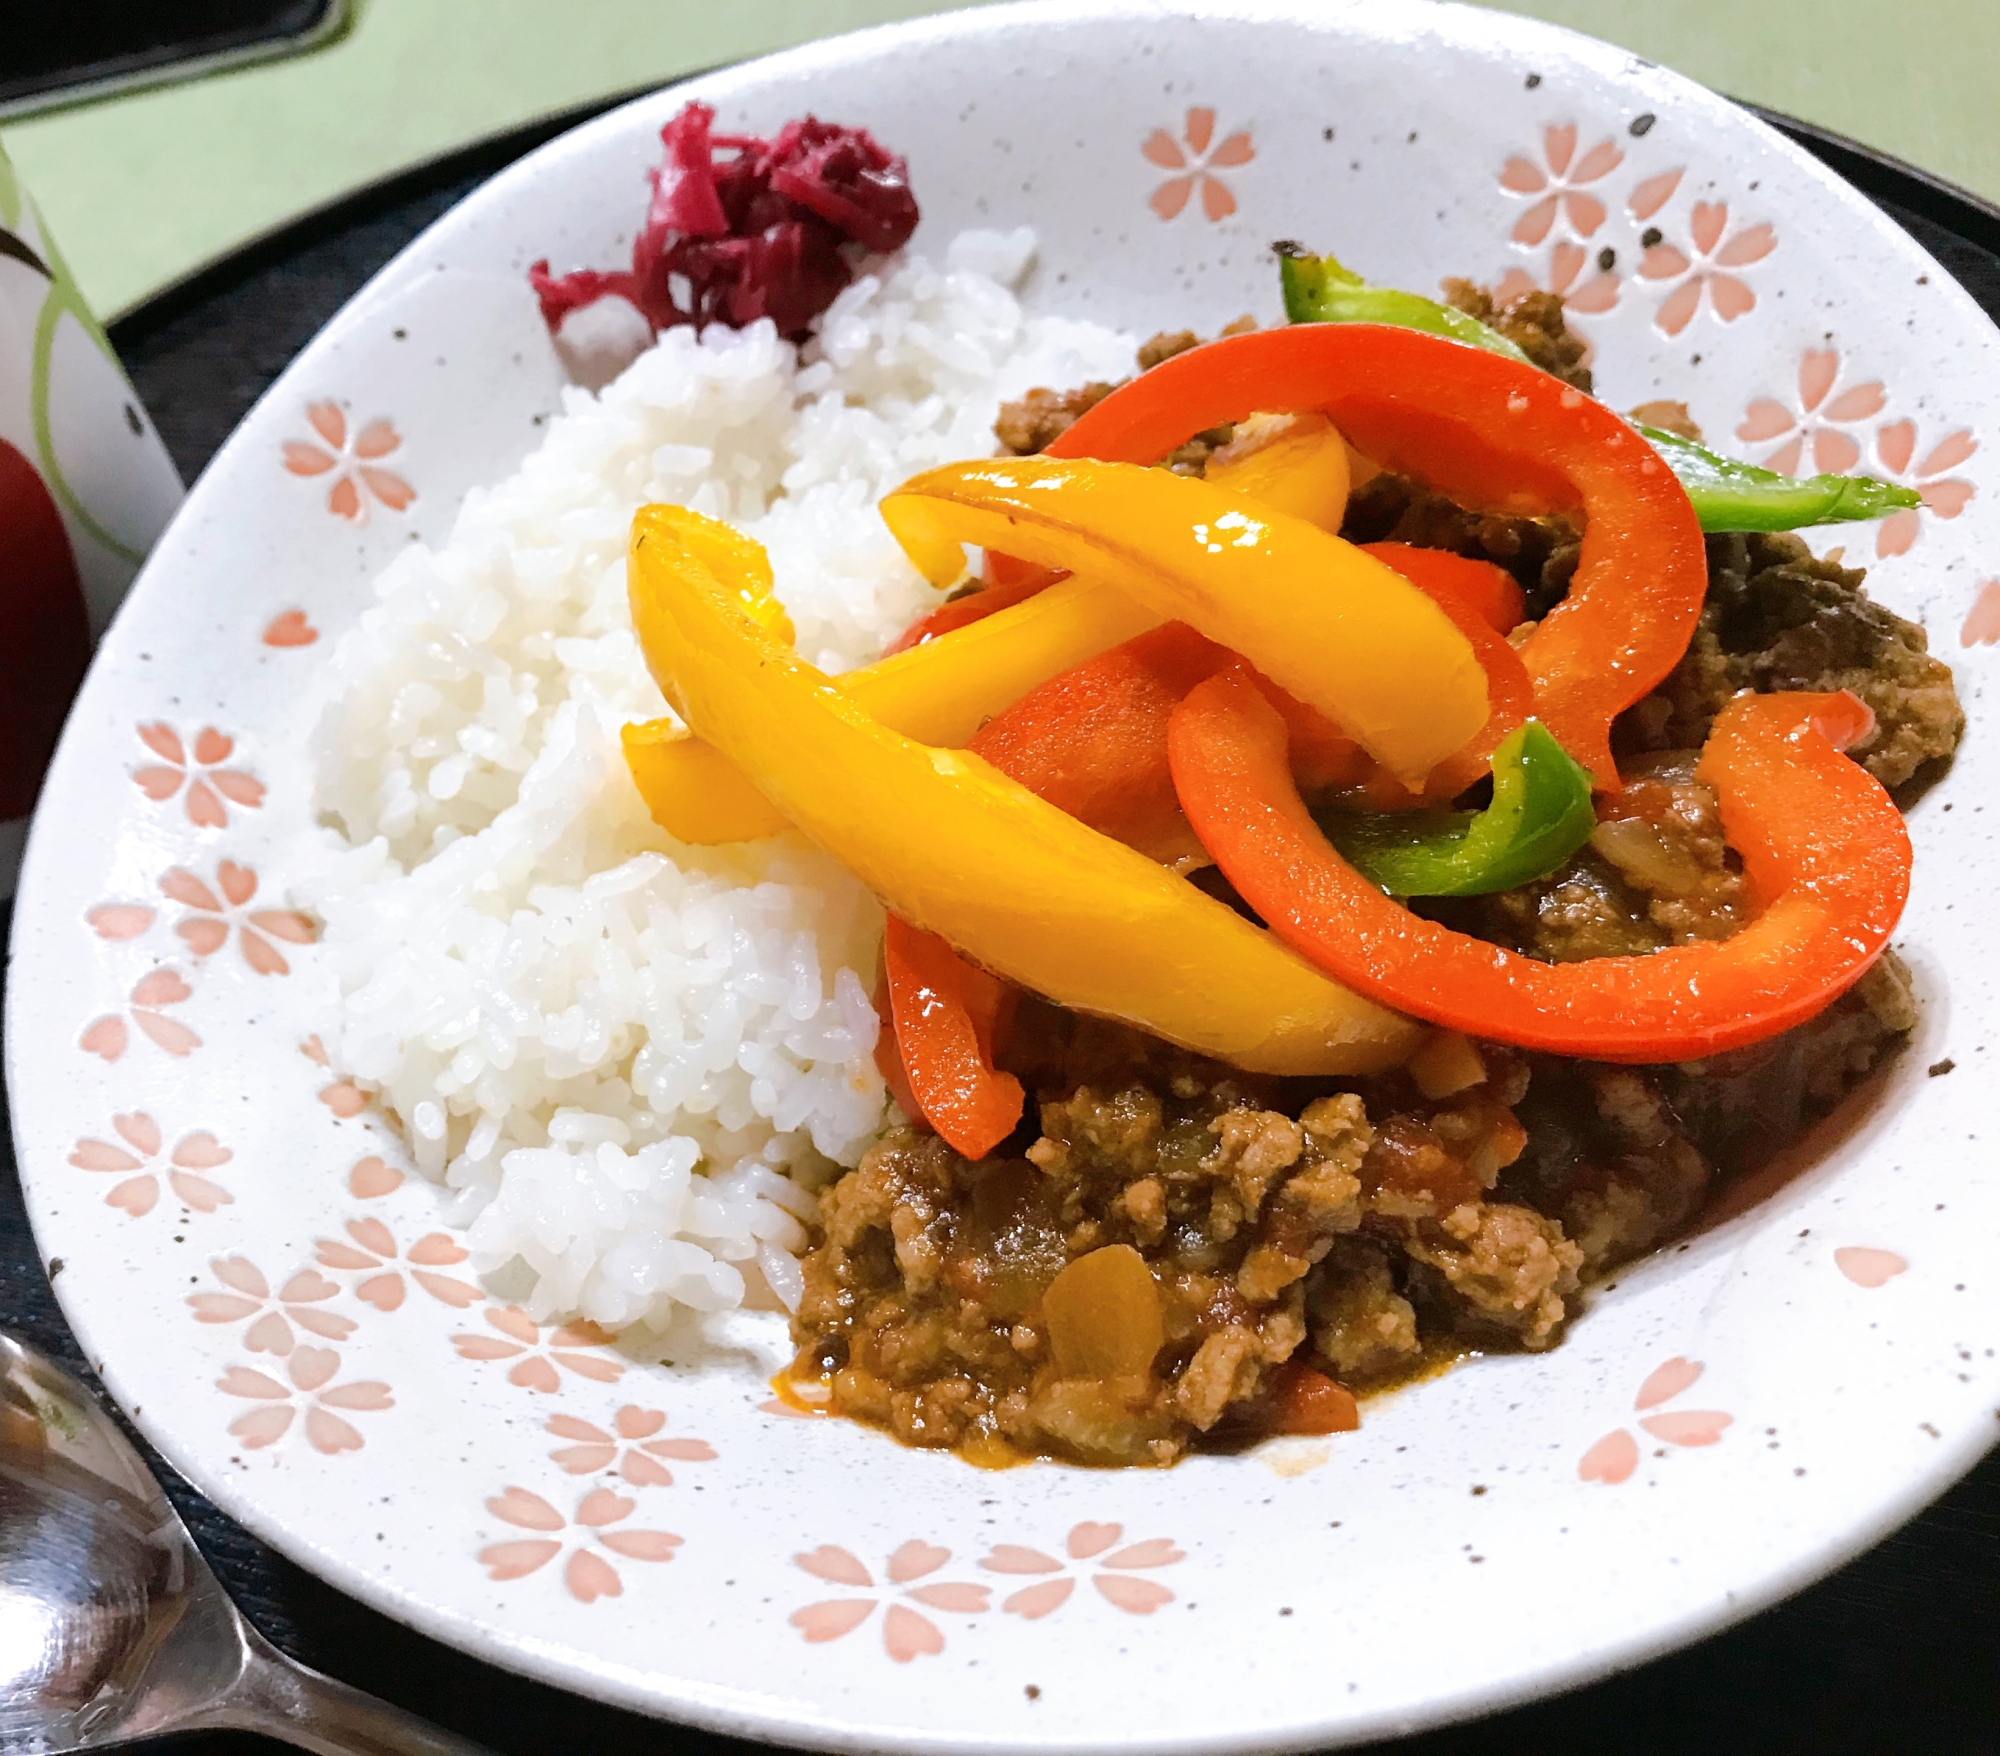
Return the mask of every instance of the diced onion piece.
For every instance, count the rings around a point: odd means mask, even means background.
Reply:
[[[1483,1083],[1488,1075],[1477,1047],[1463,1033],[1438,1029],[1429,1034],[1409,1059],[1408,1068],[1423,1097],[1434,1102]]]
[[[1163,1461],[1153,1447],[1170,1438],[1177,1424],[1170,1410],[1155,1396],[1156,1382],[1148,1375],[1111,1380],[1055,1379],[1036,1392],[1029,1407],[1032,1421],[1065,1452],[1084,1463],[1103,1466],[1127,1466]]]
[[[1050,1285],[1043,1299],[1043,1315],[1056,1365],[1063,1378],[1107,1381],[1148,1375],[1165,1338],[1160,1296],[1150,1271],[1138,1250],[1123,1244],[1105,1246],[1069,1263]]]
[[[1590,846],[1629,879],[1647,889],[1671,895],[1685,895],[1699,887],[1703,871],[1686,851],[1667,841],[1653,825],[1639,818],[1608,818],[1600,821],[1590,836]]]

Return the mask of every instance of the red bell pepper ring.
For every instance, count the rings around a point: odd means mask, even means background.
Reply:
[[[1049,447],[1049,456],[1152,463],[1201,430],[1241,420],[1255,410],[1323,410],[1355,448],[1387,468],[1420,477],[1461,505],[1512,515],[1577,511],[1586,515],[1580,557],[1568,594],[1519,649],[1535,692],[1535,713],[1605,791],[1620,786],[1608,743],[1611,721],[1667,677],[1692,636],[1708,583],[1702,534],[1688,495],[1647,442],[1607,407],[1533,367],[1421,332],[1378,325],[1303,324],[1227,337],[1177,355],[1128,382],[1084,414]]]
[[[1024,1092],[1019,1080],[994,1068],[995,1043],[1014,995],[1004,982],[962,959],[945,941],[891,915],[885,931],[884,966],[894,1035],[911,1098],[926,1120],[962,1157],[981,1159],[1011,1133],[1022,1115]]]
[[[1495,632],[1505,636],[1526,618],[1523,592],[1512,576],[1496,564],[1444,550],[1391,541],[1382,541],[1358,545],[1366,552],[1394,570],[1441,603],[1448,597],[1462,604]]]
[[[1867,708],[1847,693],[1740,695],[1717,717],[1696,774],[1718,794],[1724,828],[1764,906],[1756,921],[1728,940],[1667,948],[1649,955],[1552,964],[1531,960],[1421,918],[1390,900],[1341,859],[1311,819],[1289,773],[1284,725],[1245,670],[1234,666],[1193,689],[1175,716],[1169,737],[1174,778],[1189,820],[1236,889],[1289,945],[1333,978],[1406,1013],[1473,1035],[1555,1053],[1630,1062],[1686,1060],[1761,1041],[1813,1016],[1860,977],[1881,953],[1907,899],[1912,851],[1901,815],[1882,787],[1840,752],[1872,723]]]

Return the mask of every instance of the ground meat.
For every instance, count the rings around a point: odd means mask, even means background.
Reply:
[[[794,1333],[802,1348],[794,1380],[813,1379],[833,1407],[919,1445],[953,1447],[994,1462],[1028,1453],[1096,1463],[1169,1463],[1192,1445],[1255,1434],[1274,1406],[1273,1385],[1308,1362],[1353,1388],[1391,1383],[1453,1349],[1551,1346],[1587,1283],[1685,1230],[1725,1177],[1757,1166],[1791,1143],[1901,1045],[1916,1020],[1908,973],[1891,953],[1819,1016],[1772,1041],[1705,1060],[1647,1069],[1467,1047],[1477,1079],[1444,1099],[1426,1100],[1407,1070],[1347,1085],[1249,1075],[1023,996],[1004,1061],[1032,1092],[1029,1125],[997,1157],[971,1164],[922,1129],[894,1129],[824,1195]],[[1501,895],[1418,904],[1444,922],[1545,961],[1636,955],[1730,936],[1754,917],[1755,902],[1696,765],[1714,714],[1739,689],[1851,689],[1874,709],[1878,728],[1853,754],[1890,787],[1951,755],[1964,725],[1948,668],[1927,653],[1923,630],[1867,600],[1860,573],[1815,557],[1794,536],[1711,538],[1709,592],[1694,641],[1674,675],[1614,728],[1624,790],[1601,801],[1592,839],[1556,873]],[[1521,583],[1536,618],[1568,589],[1580,533],[1571,520],[1486,517],[1457,507],[1409,479],[1378,473],[1354,491],[1343,534],[1359,542],[1389,538],[1500,561]],[[1110,1245],[1138,1252],[1160,1306],[1150,1369],[1112,1378],[1065,1377],[1044,1296],[1064,1270]],[[1541,365],[1587,390],[1590,377],[1553,297],[1533,294],[1497,311],[1489,295],[1453,282],[1453,302],[1503,331]],[[1113,386],[1037,392],[1004,409],[995,432],[1010,452],[1039,451]],[[1186,330],[1154,336],[1138,353],[1144,371],[1198,342]],[[1196,436],[1169,464],[1198,475],[1227,430]],[[1695,438],[1684,407],[1652,403],[1634,417]]]
[[[1639,955],[1673,945],[1726,938],[1752,918],[1753,901],[1736,855],[1727,848],[1714,792],[1692,777],[1699,753],[1679,750],[1629,763],[1623,793],[1599,800],[1599,825],[1586,846],[1550,876],[1513,890],[1449,905],[1433,905],[1431,911],[1460,929],[1545,961],[1564,962],[1596,957]]]
[[[1400,1249],[1407,1295],[1426,1311],[1431,1331],[1483,1343],[1501,1337],[1537,1349],[1552,1341],[1566,1314],[1565,1298],[1577,1290],[1580,1255],[1558,1225],[1516,1203],[1489,1199],[1498,1178],[1520,1156],[1528,1139],[1513,1109],[1525,1087],[1527,1067],[1497,1048],[1487,1055],[1488,1078],[1440,1103],[1400,1108],[1409,1098],[1395,1079],[1373,1082],[1378,1103],[1397,1106],[1383,1121],[1361,1166],[1363,1231]],[[1384,1314],[1369,1265],[1363,1262],[1359,1289],[1327,1288],[1317,1298],[1339,1320],[1316,1346],[1324,1356],[1354,1345],[1344,1322],[1350,1312]]]
[[[1362,1384],[1407,1367],[1426,1334],[1475,1344],[1546,1345],[1561,1325],[1582,1257],[1556,1224],[1490,1192],[1526,1142],[1514,1111],[1527,1075],[1520,1058],[1489,1051],[1485,1080],[1440,1102],[1424,1102],[1405,1073],[1315,1096],[1311,1082],[1251,1078],[1120,1029],[1031,1010],[1029,1061],[1059,1082],[1039,1092],[1040,1135],[1021,1157],[968,1163],[931,1134],[893,1130],[825,1195],[795,1328],[804,1372],[822,1378],[836,1410],[882,1425],[910,1444],[1050,1455],[1097,1463],[1168,1462],[1204,1435],[1253,1429],[1273,1371],[1301,1350]],[[1138,1250],[1159,1293],[1164,1339],[1150,1374],[1115,1391],[1061,1375],[1042,1300],[1065,1266],[1113,1244]],[[1059,1083],[1076,1070],[1123,1072],[1121,1083]]]
[[[1446,550],[1499,564],[1518,581],[1526,598],[1529,620],[1540,619],[1567,591],[1580,551],[1581,527],[1566,515],[1535,519],[1472,512],[1462,508],[1412,478],[1382,471],[1357,484],[1351,495],[1340,534],[1355,543],[1393,541]]]
[[[1202,339],[1193,330],[1183,330],[1157,333],[1139,346],[1136,357],[1140,372],[1145,371],[1199,345]]]
[[[1876,714],[1877,730],[1850,753],[1886,786],[1895,787],[1952,755],[1965,725],[1949,667],[1928,653],[1926,631],[1866,597],[1862,572],[1813,555],[1799,537],[1782,533],[1720,536],[1709,538],[1709,592],[1699,626],[1686,655],[1661,689],[1622,718],[1617,739],[1621,752],[1698,747],[1722,704],[1739,690],[1853,690]]]
[[[1550,1345],[1567,1314],[1566,1297],[1577,1291],[1583,1252],[1563,1235],[1562,1225],[1521,1204],[1469,1202],[1407,1241],[1405,1248],[1417,1266],[1429,1297],[1452,1304],[1457,1323],[1476,1339],[1485,1331],[1535,1350]]]
[[[1376,1240],[1357,1236],[1335,1240],[1308,1292],[1307,1311],[1314,1355],[1342,1382],[1351,1384],[1385,1380],[1417,1362],[1422,1350],[1414,1307],[1401,1293],[1391,1267],[1389,1246]]]
[[[1081,417],[1117,387],[1110,382],[1094,381],[1079,389],[1062,392],[1041,388],[1030,389],[1021,399],[1003,404],[993,429],[1003,455],[1035,455],[1044,450]]]
[[[1587,394],[1593,390],[1592,374],[1585,362],[1589,345],[1567,330],[1563,300],[1557,295],[1535,289],[1519,294],[1502,306],[1491,292],[1464,278],[1448,278],[1442,283],[1447,303],[1499,333],[1523,352],[1536,366]]]
[[[1306,1337],[1304,1278],[1336,1239],[1362,1221],[1360,1166],[1373,1138],[1359,1097],[1327,1095],[1284,1114],[1264,1107],[1239,1074],[1132,1039],[1132,1058],[1148,1069],[1148,1081],[1043,1094],[1040,1135],[1023,1158],[968,1163],[934,1137],[905,1129],[888,1134],[826,1196],[795,1328],[810,1357],[828,1361],[835,1407],[887,1427],[908,1443],[962,1447],[980,1442],[1098,1462],[1167,1462],[1233,1405],[1250,1400]],[[1041,1313],[1042,1296],[1067,1263],[1117,1243],[1137,1248],[1151,1267],[1160,1296],[1166,1340],[1153,1375],[1109,1414],[1057,1368]]]
[[[1751,1168],[1791,1141],[1900,1044],[1915,1018],[1906,972],[1888,956],[1853,991],[1807,1025],[1752,1050],[1668,1068],[1612,1066],[1478,1046],[1482,1079],[1442,1100],[1425,1101],[1404,1070],[1329,1092],[1326,1083],[1245,1075],[1118,1027],[1027,1002],[1009,1065],[1037,1086],[1039,1133],[1023,1154],[969,1163],[928,1132],[894,1129],[824,1195],[795,1327],[802,1375],[817,1379],[837,1411],[884,1427],[909,1444],[955,1448],[989,1462],[1031,1453],[1099,1464],[1168,1463],[1194,1445],[1258,1433],[1276,1368],[1302,1360],[1363,1391],[1464,1348],[1546,1348],[1560,1336],[1582,1285],[1683,1231],[1728,1171]],[[1148,1373],[1107,1386],[1060,1372],[1043,1298],[1065,1267],[1109,1245],[1130,1246],[1145,1261],[1160,1303],[1163,1342]]]
[[[1702,430],[1692,418],[1685,402],[1658,400],[1636,406],[1629,411],[1629,418],[1637,424],[1670,433],[1697,443],[1703,440]]]
[[[1658,1070],[1662,1091],[1693,1143],[1726,1174],[1739,1173],[1762,1165],[1801,1136],[1811,1121],[1830,1110],[1850,1089],[1902,1046],[1917,1019],[1909,970],[1893,951],[1886,953],[1853,988],[1812,1020],[1770,1041],[1716,1057]]]
[[[1035,455],[1044,450],[1085,413],[1119,386],[1099,381],[1075,390],[1058,392],[1045,388],[1030,389],[1021,399],[1003,404],[993,427],[996,439],[1004,455]],[[1178,472],[1199,476],[1209,454],[1229,442],[1234,429],[1226,426],[1196,434],[1164,461]],[[1135,360],[1141,373],[1200,344],[1203,338],[1189,330],[1156,333],[1138,348]],[[1224,327],[1219,334],[1226,336],[1256,329],[1255,319],[1245,314]]]
[[[1557,1220],[1579,1252],[1579,1272],[1590,1277],[1657,1245],[1687,1223],[1708,1193],[1714,1174],[1709,1159],[1688,1139],[1650,1070],[1539,1057],[1519,1116],[1527,1134],[1527,1148],[1501,1181],[1502,1192]]]

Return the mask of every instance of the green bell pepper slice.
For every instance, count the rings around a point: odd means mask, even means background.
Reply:
[[[1590,836],[1596,825],[1590,772],[1568,756],[1540,721],[1530,719],[1498,746],[1491,760],[1492,804],[1479,812],[1439,810],[1405,813],[1326,813],[1321,826],[1347,862],[1392,897],[1488,894],[1530,882],[1560,867]]]
[[[1280,261],[1281,286],[1288,322],[1376,323],[1432,333],[1527,364],[1533,363],[1511,342],[1471,316],[1418,294],[1370,285],[1330,256],[1312,256],[1296,243],[1284,240],[1274,246]]]
[[[1841,522],[1870,521],[1922,504],[1918,492],[1870,477],[1830,475],[1795,478],[1726,457],[1684,437],[1642,425],[1637,427],[1687,490],[1704,533],[1784,531]],[[1476,318],[1418,294],[1371,286],[1330,256],[1312,256],[1294,242],[1276,244],[1286,316],[1290,322],[1380,323],[1432,333],[1531,365],[1520,349]]]
[[[1636,429],[1651,443],[1688,492],[1704,532],[1784,531],[1839,522],[1868,521],[1923,504],[1919,492],[1869,477],[1824,474],[1796,479],[1755,465],[1726,458],[1685,437],[1641,424]]]

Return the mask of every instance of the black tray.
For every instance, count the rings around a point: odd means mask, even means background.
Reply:
[[[1496,1756],[1555,1751],[1653,1756],[1715,1756],[1716,1751],[1868,1756],[1920,1750],[1927,1756],[1995,1756],[2000,1739],[2000,1459],[1996,1454],[1915,1522],[1833,1577],[1775,1609],[1691,1649],[1581,1691],[1399,1745],[1408,1756]],[[183,475],[190,481],[286,363],[396,251],[497,169],[609,104],[597,104],[460,151],[309,215],[165,292],[114,324],[110,334]],[[170,1491],[231,1593],[272,1640],[304,1661],[511,1755],[588,1748],[596,1756],[672,1750],[715,1756],[751,1747],[636,1717],[506,1674],[420,1636],[332,1590],[237,1528],[155,1458]],[[1779,115],[1759,113],[1884,207],[2000,320],[2000,210],[1874,151]],[[0,1305],[9,1327],[89,1375],[51,1294],[26,1224],[4,1119],[0,1117]],[[236,1735],[187,1740],[187,1756],[242,1756],[277,1747]]]

